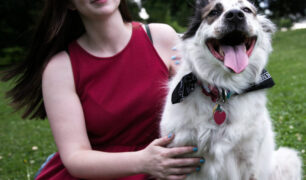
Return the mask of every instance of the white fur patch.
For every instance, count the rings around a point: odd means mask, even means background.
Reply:
[[[268,111],[266,107],[266,95],[264,90],[257,91],[233,97],[226,103],[222,105],[228,117],[225,123],[218,125],[214,122],[212,110],[215,105],[210,98],[204,95],[199,86],[182,102],[178,104],[171,104],[171,96],[174,89],[183,76],[191,72],[193,72],[201,81],[236,92],[240,92],[251,84],[259,81],[260,74],[267,63],[269,54],[272,50],[271,43],[271,35],[275,31],[275,27],[272,22],[260,15],[252,14],[245,14],[249,36],[257,36],[257,41],[247,67],[242,73],[238,74],[233,73],[225,67],[223,63],[214,57],[209,50],[205,43],[208,38],[217,37],[224,30],[223,16],[226,12],[232,9],[240,9],[244,7],[254,8],[247,0],[211,0],[210,3],[220,3],[224,6],[224,11],[218,19],[209,25],[204,20],[193,37],[185,39],[181,44],[182,62],[180,69],[169,84],[169,90],[160,126],[161,128],[161,135],[164,136],[170,133],[175,133],[175,138],[170,147],[179,146],[192,145],[198,147],[198,152],[190,156],[203,157],[207,160],[200,172],[191,174],[187,179],[222,180],[301,180],[301,161],[296,152],[292,150],[282,148],[275,152],[274,134]]]

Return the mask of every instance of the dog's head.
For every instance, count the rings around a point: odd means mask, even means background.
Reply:
[[[275,31],[275,27],[273,23],[261,15],[257,14],[257,10],[248,0],[196,0],[196,11],[188,30],[183,36],[184,42],[184,50],[187,55],[187,59],[200,78],[210,81],[210,83],[219,84],[216,82],[212,82],[218,79],[226,79],[239,81],[243,77],[248,78],[252,77],[257,78],[267,62],[268,54],[272,51],[271,44],[271,34]],[[225,83],[220,83],[225,86]]]

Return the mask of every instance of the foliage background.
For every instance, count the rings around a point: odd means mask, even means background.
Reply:
[[[33,34],[33,29],[40,16],[39,15],[43,7],[44,0],[6,0],[0,1],[0,66],[3,66],[17,62],[23,59],[27,47]],[[142,4],[146,9],[150,17],[147,21],[147,23],[154,22],[160,22],[169,24],[175,28],[179,32],[183,32],[188,24],[188,19],[192,14],[194,6],[194,0],[142,0]],[[283,26],[290,27],[293,22],[305,17],[306,11],[306,0],[249,0],[257,6],[262,13],[268,9],[274,13],[271,16],[279,26]],[[134,19],[141,21],[138,15],[139,9],[137,5],[131,0],[127,0]],[[260,6],[258,5],[264,2],[265,6]]]
[[[297,31],[279,32],[274,36],[273,45],[275,50],[271,56],[268,69],[276,81],[277,86],[268,92],[269,101],[268,107],[274,120],[274,124],[276,133],[277,145],[293,147],[298,150],[303,158],[304,163],[306,158],[305,151],[306,145],[305,138],[306,122],[306,95],[305,91],[306,83],[305,79],[306,75],[306,30],[299,30]],[[6,83],[0,82],[0,180],[5,179],[33,179],[34,174],[48,155],[56,151],[49,125],[47,121],[38,121],[20,120],[20,113],[15,113],[12,108],[8,106],[9,100],[4,98],[4,94],[9,88],[13,82]],[[33,33],[33,29],[40,16],[44,0],[4,0],[0,2],[0,70],[5,69],[7,65],[16,63],[24,58]],[[143,5],[151,17],[145,23],[156,22],[160,22],[169,24],[175,28],[178,32],[184,32],[187,26],[189,17],[193,14],[193,0],[143,0]],[[306,0],[256,0],[254,3],[258,5],[263,1],[268,2],[269,8],[274,13],[270,17],[280,26],[291,26],[293,21],[297,21],[305,16]],[[135,20],[143,21],[138,16],[139,8],[135,3],[129,2],[129,6],[132,14]],[[264,7],[258,9],[263,13],[267,8]],[[304,171],[306,171],[304,164]]]

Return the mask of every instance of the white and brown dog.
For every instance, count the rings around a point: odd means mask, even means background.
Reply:
[[[175,138],[169,147],[190,145],[198,147],[197,157],[205,157],[206,161],[200,172],[190,175],[187,179],[224,180],[301,180],[301,161],[296,151],[288,148],[281,148],[275,151],[274,133],[268,111],[266,107],[266,94],[264,89],[273,85],[272,79],[264,69],[268,59],[269,54],[272,50],[271,43],[271,36],[275,30],[273,23],[261,15],[257,14],[256,8],[246,0],[197,0],[195,16],[192,20],[188,31],[184,34],[181,48],[182,56],[182,63],[178,72],[169,84],[169,91],[161,123],[161,135],[164,136],[170,133],[175,133]]]

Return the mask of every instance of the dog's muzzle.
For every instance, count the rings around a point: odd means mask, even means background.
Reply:
[[[236,10],[231,10],[224,15],[225,18],[224,19],[227,29],[227,32],[236,31],[246,31],[246,18],[243,12],[235,9]]]
[[[214,57],[219,60],[223,62],[225,66],[235,73],[240,73],[244,71],[248,64],[249,58],[251,55],[255,46],[257,40],[257,36],[250,36],[247,29],[246,18],[243,12],[239,10],[232,10],[227,12],[224,16],[224,24],[225,24],[223,33],[219,37],[215,38],[209,38],[205,41],[208,48]]]

